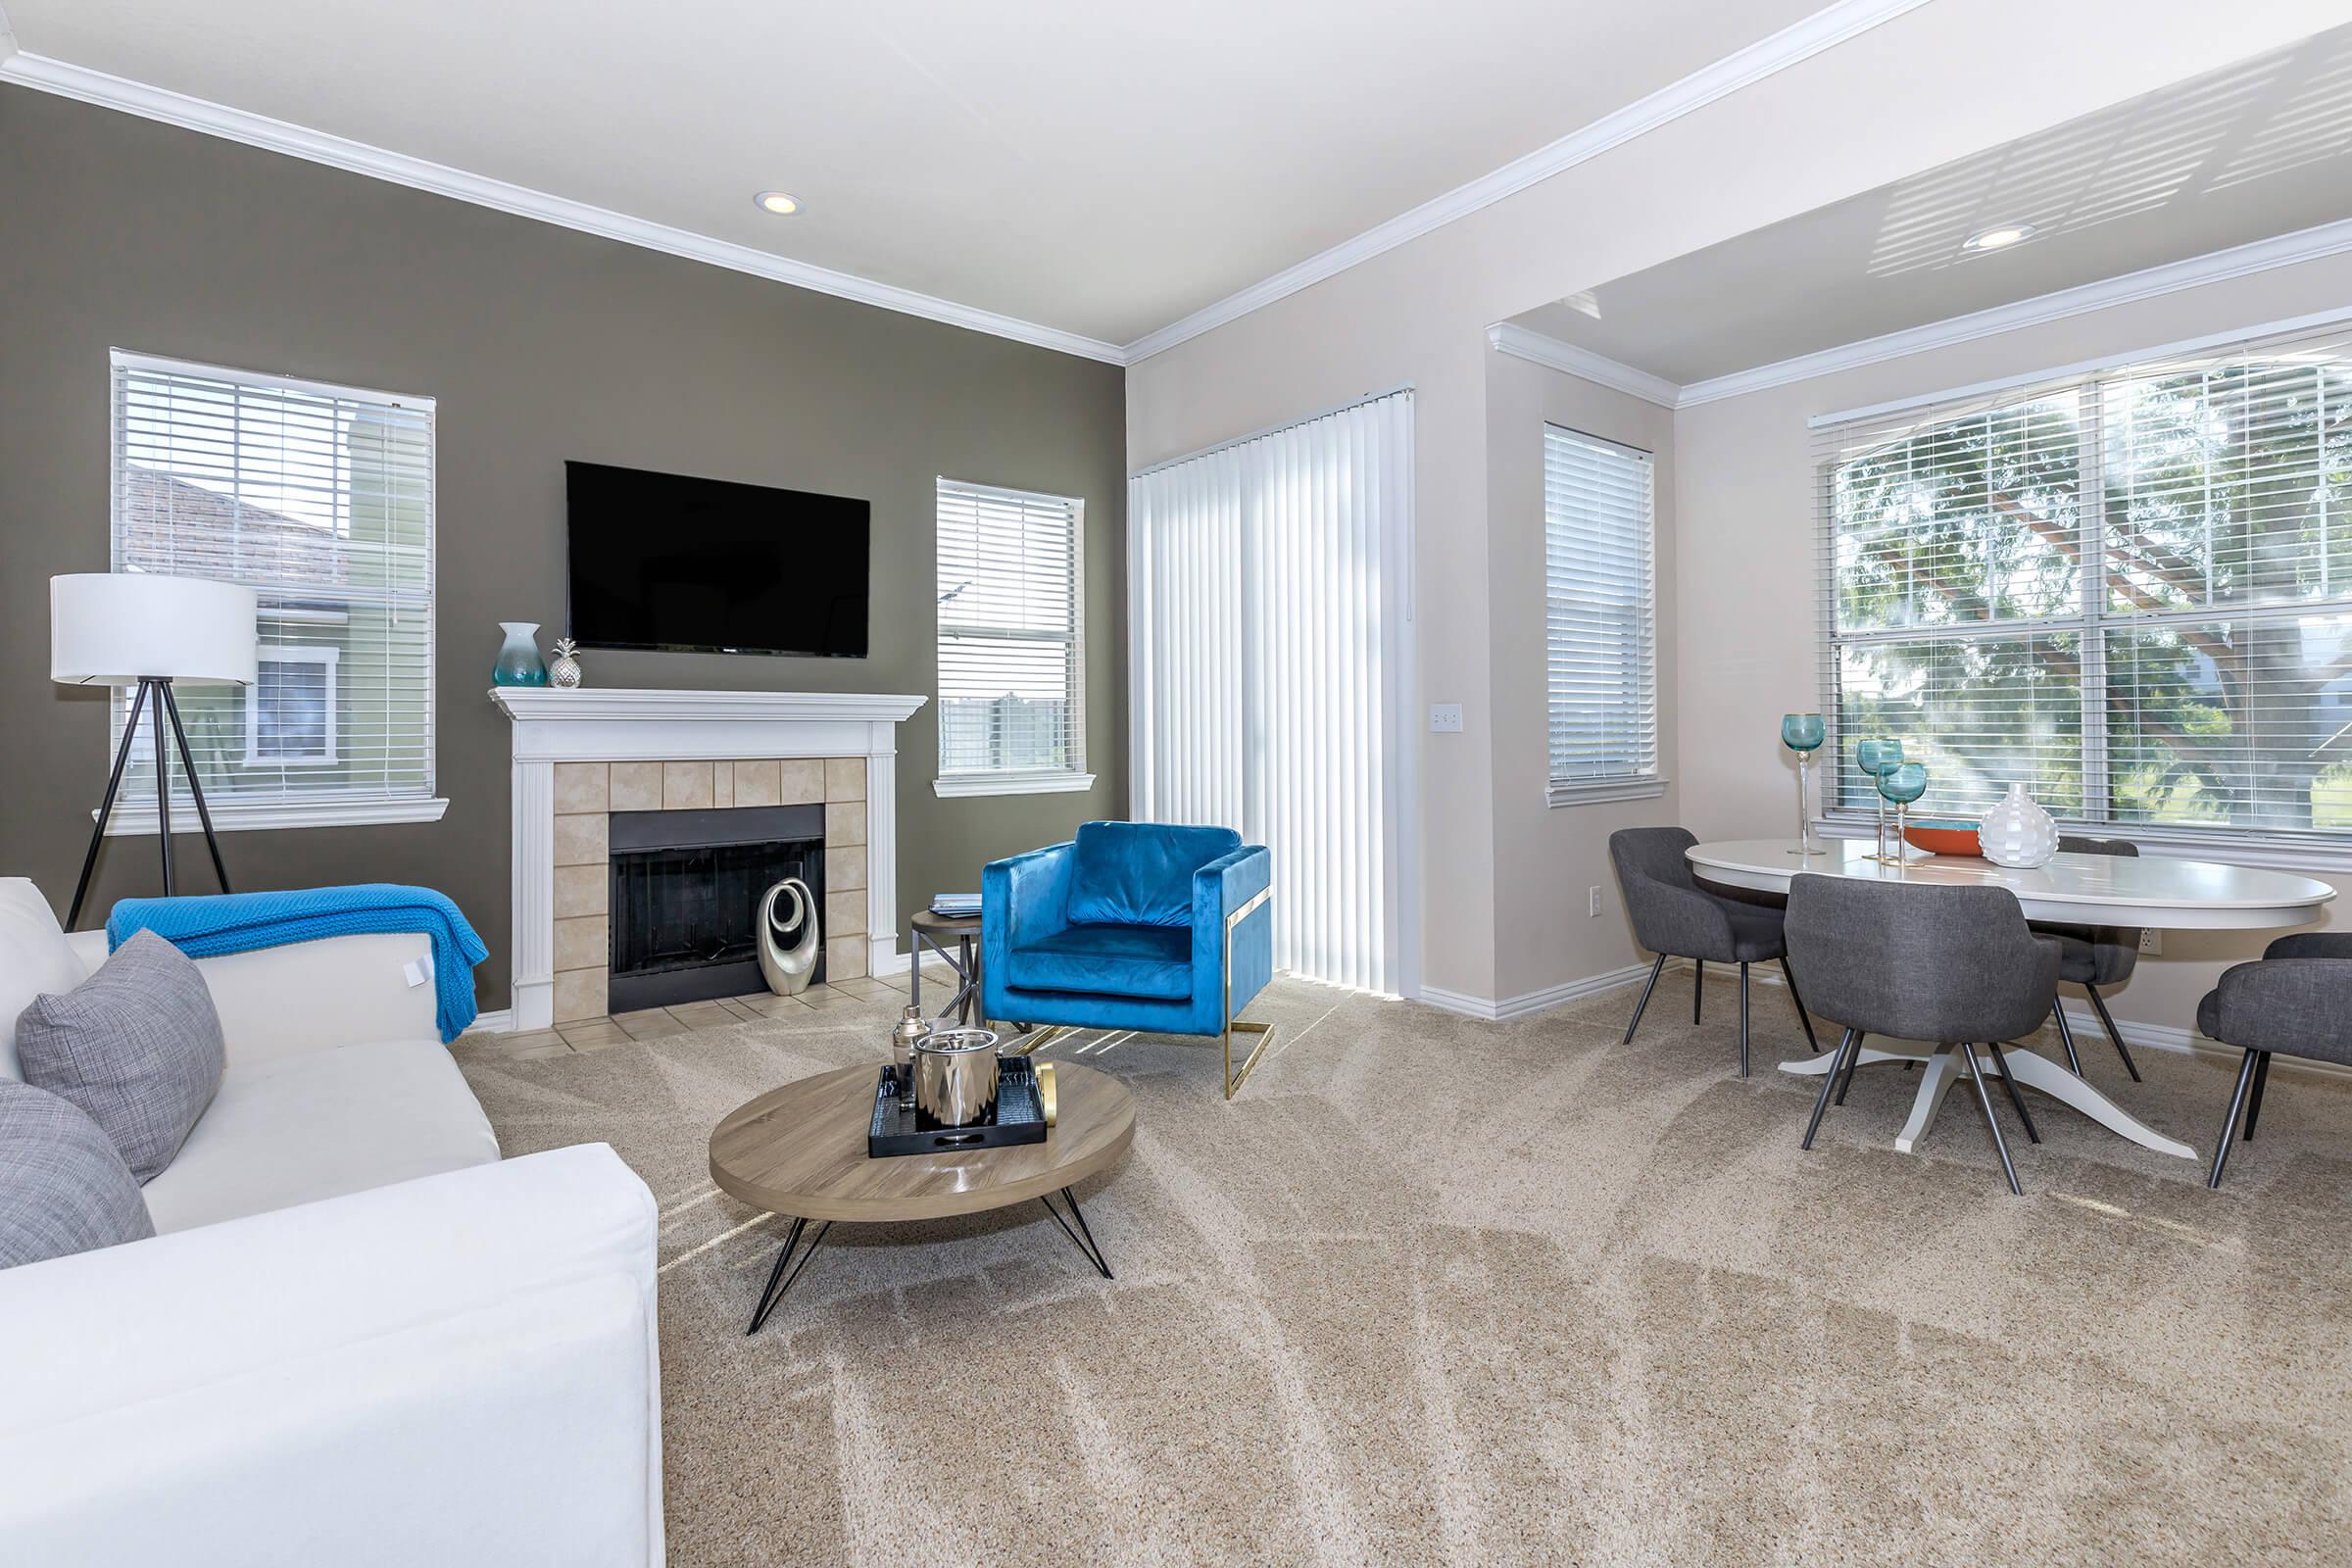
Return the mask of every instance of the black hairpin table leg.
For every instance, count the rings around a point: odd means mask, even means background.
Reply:
[[[1099,1245],[1092,1236],[1072,1189],[1064,1188],[1059,1195],[1068,1207],[1076,1225],[1075,1230],[1054,1206],[1050,1197],[1041,1196],[1040,1200],[1071,1239],[1105,1279],[1114,1277]]]
[[[830,1228],[830,1221],[820,1225],[800,1255],[799,1263],[787,1270],[808,1224],[807,1218],[795,1218],[747,1330],[747,1337],[757,1334],[786,1291],[805,1268]]]

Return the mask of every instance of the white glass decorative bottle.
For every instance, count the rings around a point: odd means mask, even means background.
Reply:
[[[1979,825],[1980,846],[1984,858],[1998,864],[2016,868],[2034,868],[2046,864],[2057,852],[2058,832],[2054,819],[2028,795],[2023,783],[2012,783],[2005,797],[1984,815]]]

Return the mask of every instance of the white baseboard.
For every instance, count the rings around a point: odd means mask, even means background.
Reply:
[[[1556,1006],[1582,998],[1627,985],[1644,978],[1650,965],[1641,963],[1505,999],[1484,998],[1424,985],[1419,1000],[1445,1010],[1489,1021],[1511,1019]]]
[[[1492,1022],[1515,1018],[1645,979],[1650,964],[1637,964],[1505,999],[1491,999],[1425,986],[1419,1000],[1444,1010]],[[2182,1054],[2206,1055],[2234,1067],[2240,1058],[2239,1049],[2208,1039],[2192,1030],[2119,1017],[2118,1024],[2127,1031],[2127,1045]],[[2095,1049],[2113,1050],[2094,1012],[2069,1005],[2063,1008],[2070,1029],[2076,1033],[2078,1050],[2087,1054]],[[2298,1057],[2274,1057],[2274,1066],[2324,1076],[2352,1079],[2352,1067]],[[1751,966],[1752,979],[1777,986],[1786,984],[1777,964]],[[1690,959],[1670,958],[1667,968],[1686,973],[1691,968]]]
[[[514,1028],[514,1016],[512,1008],[480,1011],[474,1023],[467,1028],[467,1033],[512,1033]]]
[[[2126,1044],[2136,1051],[2143,1046],[2172,1053],[2204,1055],[2235,1068],[2241,1059],[2241,1050],[2185,1029],[2120,1018],[2117,1025],[2126,1031]],[[2113,1052],[2105,1032],[2093,1011],[2067,1006],[2062,1009],[2070,1029],[2075,1033],[2078,1052],[2089,1058],[2102,1052]],[[2321,1076],[2352,1078],[2352,1066],[2293,1056],[2274,1056],[2274,1068],[2290,1069]]]

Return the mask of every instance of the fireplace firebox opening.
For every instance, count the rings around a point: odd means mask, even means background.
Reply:
[[[757,958],[758,906],[767,888],[786,877],[798,877],[810,889],[809,918],[820,918],[824,906],[824,807],[812,804],[775,807],[612,812],[610,819],[610,1010],[617,1013],[707,999],[762,993],[766,988]],[[812,980],[825,979],[821,956]]]

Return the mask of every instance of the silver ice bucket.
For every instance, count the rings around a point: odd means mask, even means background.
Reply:
[[[932,1031],[913,1044],[915,1104],[918,1112],[942,1127],[969,1126],[984,1120],[992,1108],[997,1095],[999,1075],[998,1034],[986,1029],[948,1029]]]

